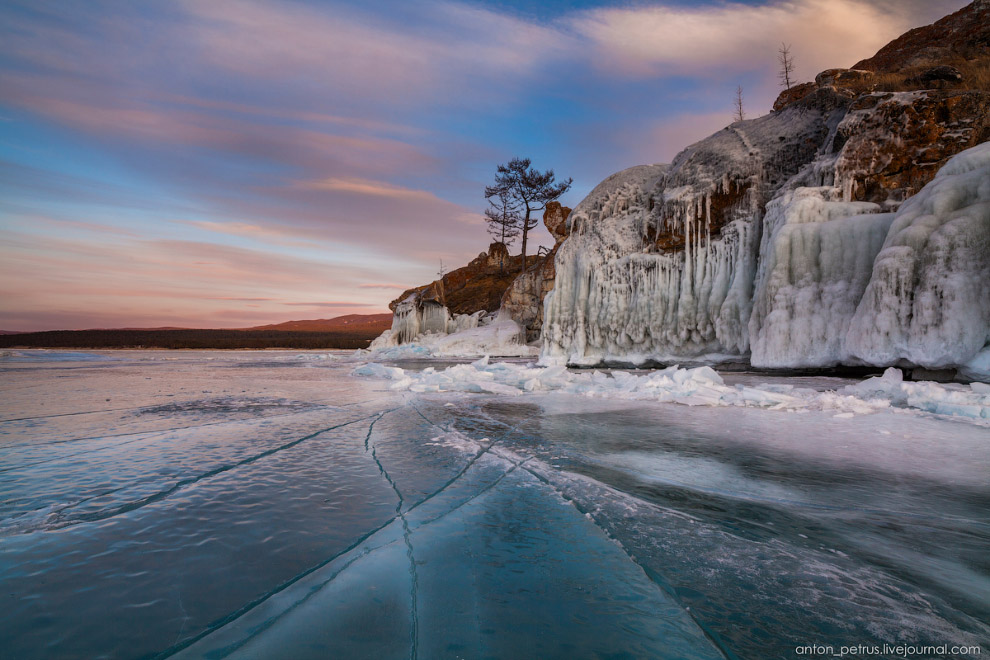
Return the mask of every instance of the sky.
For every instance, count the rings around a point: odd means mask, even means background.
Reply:
[[[731,123],[736,86],[741,86],[748,118],[767,113],[777,95],[776,52],[782,41],[790,44],[800,82],[827,68],[851,66],[902,33],[961,8],[966,0],[793,0],[733,2],[529,0],[304,2],[299,0],[56,0],[0,1],[0,329],[17,331],[111,327],[236,327],[382,311],[402,290],[434,280],[439,269],[461,266],[487,248],[483,192],[499,165],[518,155],[575,183],[560,201],[573,208],[604,177],[635,164],[669,162],[679,150]],[[553,241],[541,224],[530,241],[530,252]]]

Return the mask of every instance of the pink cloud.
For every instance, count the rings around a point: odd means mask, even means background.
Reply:
[[[592,45],[593,62],[602,68],[632,76],[710,75],[727,71],[766,70],[771,76],[776,70],[776,51],[782,41],[792,44],[800,79],[810,78],[825,68],[851,65],[857,60],[872,53],[911,27],[912,14],[888,11],[862,0],[790,0],[754,5],[731,2],[705,6],[660,5],[594,9],[572,17],[571,26]]]
[[[342,296],[337,303],[324,297],[329,293],[357,293],[359,280],[368,280],[373,273],[358,267],[341,267],[309,259],[287,259],[285,255],[222,245],[174,240],[138,240],[125,236],[109,242],[101,232],[95,232],[92,239],[61,239],[53,236],[8,232],[0,249],[0,328],[18,330],[63,328],[182,325],[196,327],[242,327],[246,321],[282,322],[288,320],[286,308],[330,308],[343,314],[386,308],[389,297],[386,293],[361,295],[352,303]],[[253,306],[254,315],[245,314],[247,306]]]
[[[393,289],[404,290],[410,287],[405,285],[390,283],[366,283],[364,284],[359,284],[358,287],[364,289]]]
[[[375,305],[369,303],[355,302],[286,302],[282,305],[288,306],[311,307],[347,307],[351,308],[356,307],[370,307]]]
[[[279,85],[288,70],[308,77],[313,84],[367,100],[382,100],[394,105],[433,100],[442,90],[455,95],[477,77],[498,81],[500,89],[519,85],[554,55],[564,55],[567,37],[555,29],[494,12],[453,3],[422,2],[416,13],[429,14],[432,26],[417,28],[400,20],[392,22],[337,6],[329,10],[287,2],[262,2],[222,0],[203,2],[188,0],[182,4],[191,17],[190,31],[211,64],[238,74],[267,78]],[[475,103],[485,96],[497,97],[499,90],[473,86],[474,94],[462,97],[465,103]]]
[[[386,197],[405,200],[436,202],[443,202],[437,196],[427,191],[412,189],[384,182],[352,177],[329,177],[321,180],[300,182],[294,185],[297,189],[337,192],[368,196]]]

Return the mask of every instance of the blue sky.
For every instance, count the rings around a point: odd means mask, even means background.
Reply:
[[[730,123],[735,86],[742,85],[748,116],[765,114],[778,93],[774,57],[781,40],[792,44],[799,79],[870,56],[891,38],[960,8],[965,1],[791,0],[780,2],[606,2],[497,0],[465,2],[305,2],[286,0],[179,0],[171,2],[33,1],[0,4],[0,330],[142,326],[241,327],[286,320],[382,311],[403,288],[433,280],[440,261],[460,266],[486,248],[483,190],[499,164],[518,154],[575,181],[563,202],[571,206],[610,173],[635,164],[669,161],[681,148]]]

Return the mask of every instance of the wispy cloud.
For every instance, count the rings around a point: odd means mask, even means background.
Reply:
[[[210,299],[227,301],[244,302],[270,302],[276,299],[271,298],[243,297],[213,297]]]
[[[383,101],[400,106],[435,98],[438,93],[452,94],[444,100],[471,106],[497,95],[499,90],[470,84],[472,78],[499,83],[499,88],[521,85],[554,54],[566,55],[566,37],[557,30],[484,9],[446,2],[418,2],[415,6],[398,3],[374,17],[339,4],[328,11],[294,2],[262,2],[223,0],[204,2],[189,0],[182,5],[193,19],[191,32],[210,64],[240,75],[265,78],[280,87],[285,87],[287,70],[307,79],[310,87],[330,89],[341,96],[359,99],[363,103]],[[472,95],[457,94],[466,87],[472,89]]]
[[[371,304],[362,302],[321,302],[286,302],[281,304],[286,306],[301,307],[326,307],[335,308],[344,307],[348,308],[359,307],[371,307]]]
[[[376,181],[351,177],[328,177],[328,178],[316,181],[305,181],[294,185],[298,188],[304,190],[318,190],[401,199],[414,200],[441,201],[434,194],[426,191],[412,189],[380,181]]]
[[[761,68],[774,71],[776,51],[782,41],[792,44],[800,74],[809,78],[825,68],[851,65],[865,53],[870,54],[908,28],[912,17],[881,10],[872,3],[856,0],[788,0],[756,5],[736,3],[684,7],[664,4],[593,10],[573,18],[573,28],[593,45],[594,61],[604,68],[628,75],[646,77],[721,73]]]

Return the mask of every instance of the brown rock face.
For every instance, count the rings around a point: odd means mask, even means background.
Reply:
[[[501,302],[501,309],[525,329],[527,342],[537,339],[540,335],[543,323],[543,302],[546,295],[553,289],[555,277],[555,268],[554,259],[560,242],[544,257],[537,257],[538,261],[524,273],[520,274],[506,291]]]
[[[510,257],[503,243],[493,243],[487,253],[482,253],[466,266],[447,273],[443,276],[442,283],[438,280],[429,284],[407,290],[389,304],[389,308],[394,312],[398,304],[410,296],[417,293],[420,304],[431,302],[445,304],[452,314],[471,314],[480,310],[491,312],[499,309],[503,294],[515,278],[521,267],[521,256]],[[500,267],[500,262],[504,262],[504,268]]]
[[[990,0],[976,0],[962,9],[930,25],[913,29],[886,45],[871,58],[859,62],[852,68],[880,72],[895,72],[914,67],[935,64],[954,58],[970,59],[974,57],[985,56],[990,48]]]
[[[553,201],[547,204],[543,217],[543,221],[548,230],[554,238],[558,246],[567,236],[566,220],[572,209],[562,206],[559,202]]]
[[[977,0],[965,8],[926,27],[914,29],[886,45],[875,56],[857,63],[853,69],[829,69],[817,75],[815,81],[782,92],[774,106],[776,112],[793,107],[814,108],[822,112],[849,107],[831,145],[823,145],[823,154],[836,153],[835,178],[843,183],[846,198],[858,201],[899,202],[921,189],[951,156],[990,138],[990,0]]]
[[[953,155],[990,139],[990,94],[976,91],[964,92],[930,90],[923,92],[869,94],[857,98],[850,107],[847,117],[840,126],[835,139],[835,147],[842,150],[836,165],[836,177],[852,185],[847,194],[853,201],[869,201],[881,203],[886,200],[901,201],[920,190]]]
[[[798,102],[805,102],[817,90],[830,89],[851,99],[863,93],[880,92],[896,92],[929,89],[990,92],[990,0],[977,0],[965,8],[928,26],[913,29],[883,47],[875,56],[859,62],[851,69],[829,69],[817,75],[814,83],[805,83],[781,92],[773,106],[775,112]]]
[[[555,279],[555,256],[559,247],[568,236],[567,221],[572,209],[561,205],[557,202],[549,202],[544,213],[544,223],[557,242],[554,247],[545,257],[536,257],[537,261],[524,273],[520,274],[506,291],[502,300],[501,309],[509,314],[511,318],[524,327],[527,341],[533,341],[540,336],[543,323],[543,300],[553,288]]]
[[[773,105],[773,110],[777,111],[806,96],[816,89],[816,84],[813,82],[806,82],[784,90],[780,93]]]
[[[497,267],[504,270],[511,259],[508,249],[504,243],[500,242],[493,242],[489,247],[485,262],[488,267]]]
[[[873,75],[870,71],[855,69],[843,69],[829,69],[818,74],[815,79],[815,84],[820,87],[829,86],[833,86],[852,83],[864,80],[869,78]]]

